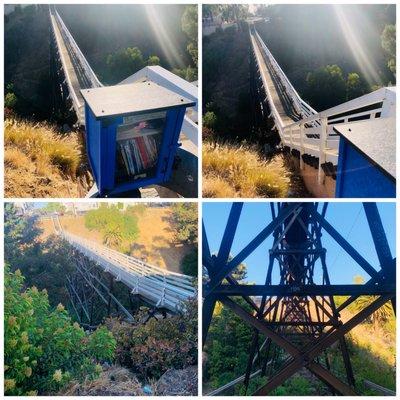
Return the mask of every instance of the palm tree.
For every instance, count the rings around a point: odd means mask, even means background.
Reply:
[[[375,330],[379,327],[378,326],[387,321],[392,315],[393,311],[392,306],[390,302],[387,302],[383,305],[371,315],[369,319],[372,323]],[[361,311],[378,298],[377,296],[360,296],[355,302],[356,310]]]
[[[121,227],[117,224],[111,223],[109,224],[108,224],[105,230],[103,240],[106,245],[111,247],[113,246],[117,246],[122,242],[123,236],[121,231]]]

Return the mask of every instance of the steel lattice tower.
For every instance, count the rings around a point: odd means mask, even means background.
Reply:
[[[301,369],[306,368],[329,387],[333,394],[355,395],[355,380],[344,335],[390,300],[395,310],[395,263],[390,250],[377,207],[375,203],[364,203],[364,209],[380,265],[374,268],[326,219],[327,203],[319,207],[318,203],[271,203],[272,221],[232,259],[230,253],[242,209],[244,203],[233,203],[218,253],[211,256],[205,231],[203,225],[203,262],[208,278],[203,287],[203,346],[206,339],[216,301],[220,301],[225,307],[230,309],[254,330],[245,375],[235,382],[243,381],[247,389],[251,377],[258,375],[266,376],[267,382],[253,394],[260,395],[268,394]],[[329,234],[352,259],[371,277],[365,284],[331,284],[326,261],[326,251],[321,240],[323,232]],[[232,276],[232,271],[271,235],[273,236],[273,244],[270,250],[265,283],[261,285],[251,285],[239,283]],[[333,373],[326,352],[334,343],[338,343],[347,379],[346,384]],[[344,323],[339,313],[362,295],[371,296],[371,303]],[[337,308],[333,297],[338,295],[350,297]],[[250,312],[238,303],[237,298],[243,298],[250,307]],[[278,271],[279,284],[272,284],[273,271]],[[316,265],[322,272],[316,274]]]

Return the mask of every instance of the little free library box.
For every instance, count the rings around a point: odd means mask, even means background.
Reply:
[[[179,146],[178,141],[183,121],[187,107],[195,106],[195,102],[188,99],[149,80],[129,84],[95,88],[80,90],[85,101],[85,118],[87,154],[100,197],[112,196],[153,184],[160,184],[169,180],[176,151]]]

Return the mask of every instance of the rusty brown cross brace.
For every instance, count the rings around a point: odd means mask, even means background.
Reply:
[[[299,349],[290,342],[273,330],[269,328],[266,324],[249,313],[239,305],[226,296],[219,296],[218,300],[228,307],[245,322],[253,327],[269,338],[279,346],[288,352],[293,358],[290,362],[285,365],[279,372],[262,387],[257,390],[253,395],[265,395],[279,386],[300,369],[304,367],[308,369],[321,380],[343,395],[353,396],[357,394],[352,387],[342,382],[330,372],[314,360],[318,355],[337,341],[344,337],[344,335],[372,314],[388,301],[392,300],[393,295],[382,295],[345,323],[337,327],[333,327],[324,335],[316,341],[302,349]]]

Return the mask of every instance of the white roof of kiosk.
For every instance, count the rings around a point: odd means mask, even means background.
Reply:
[[[137,82],[130,84],[119,85],[86,89],[81,90],[82,95],[88,105],[92,111],[96,118],[102,118],[120,115],[128,115],[140,113],[159,111],[181,106],[191,107],[196,103],[151,81]]]
[[[396,125],[396,121],[393,116],[388,118],[377,118],[372,120],[356,122],[334,126],[336,130],[368,158],[384,170],[393,177],[396,178],[396,135],[395,131]]]

